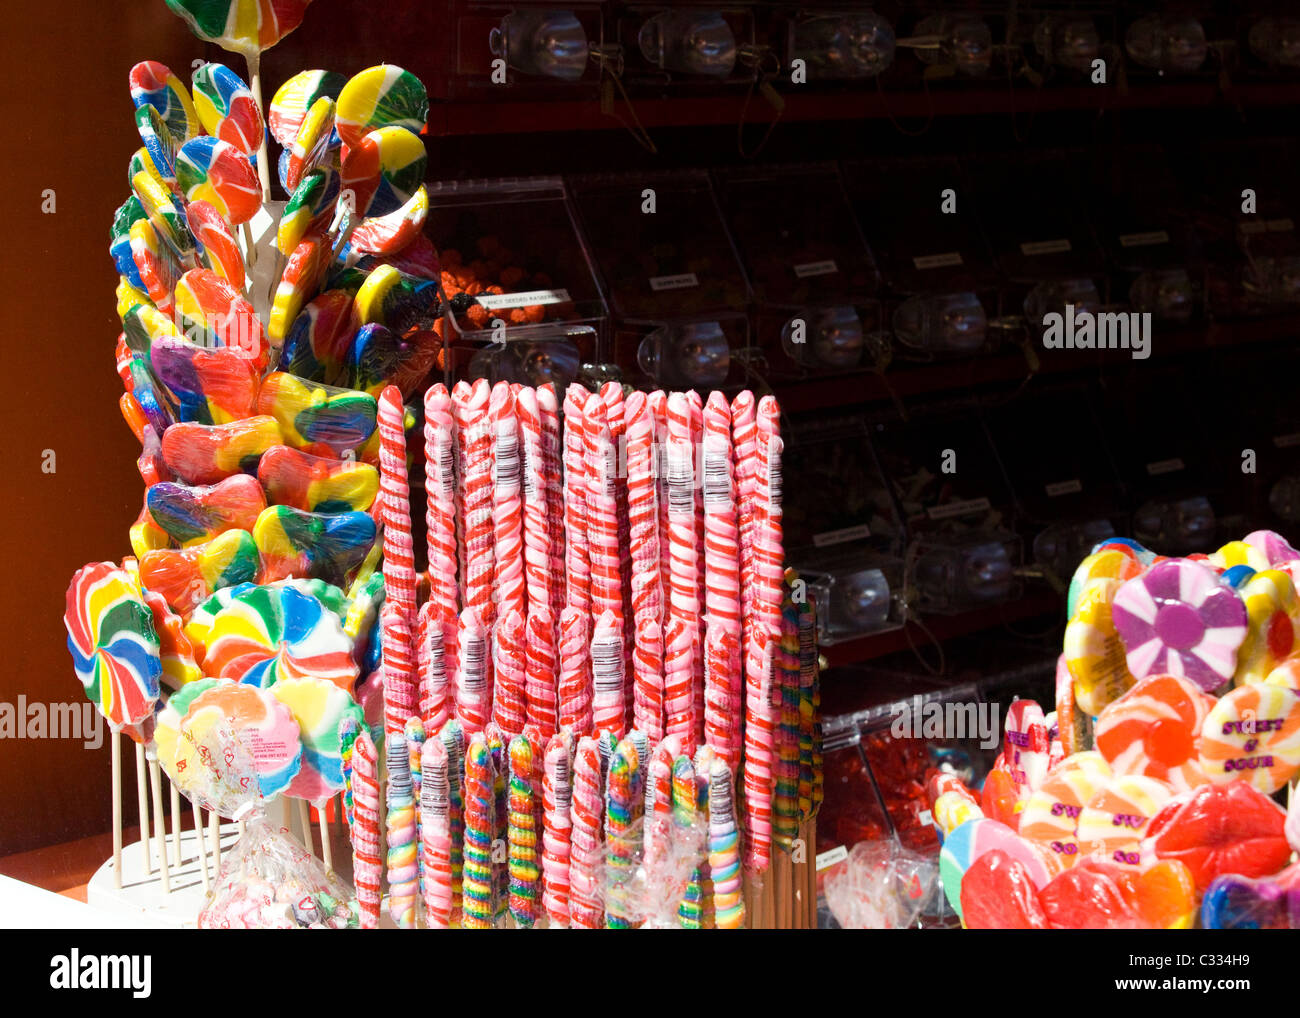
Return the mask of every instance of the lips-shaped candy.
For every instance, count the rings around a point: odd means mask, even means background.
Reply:
[[[269,507],[258,519],[253,535],[262,557],[264,582],[294,577],[311,577],[342,585],[350,572],[360,564],[375,541],[377,531],[374,520],[364,512],[322,514],[305,512],[282,505]]]
[[[257,407],[259,413],[271,415],[283,431],[287,444],[315,454],[338,456],[359,450],[370,438],[376,427],[377,402],[374,396],[365,393],[312,383],[283,372],[275,372],[265,379],[258,394]]]
[[[1273,877],[1253,879],[1234,874],[1220,876],[1211,883],[1204,896],[1201,909],[1202,926],[1209,929],[1300,929],[1300,864],[1295,864]]]
[[[1000,849],[993,849],[980,856],[966,873],[961,882],[961,913],[965,926],[970,929],[1047,929],[1051,927],[1035,884],[1024,864]]]
[[[161,449],[164,462],[175,475],[190,484],[212,484],[240,472],[255,473],[260,456],[271,447],[282,443],[280,428],[273,416],[256,416],[220,425],[206,425],[195,423],[179,423],[167,429],[162,438]]]
[[[261,486],[256,478],[245,474],[237,474],[210,486],[189,486],[177,483],[162,483],[152,486],[146,495],[149,511],[158,526],[183,547],[204,543],[229,530],[252,530],[260,513],[266,508],[266,500]]]
[[[258,572],[258,551],[251,534],[242,530],[231,530],[202,545],[185,549],[170,549],[147,552],[139,561],[140,576],[143,587],[161,594],[171,608],[183,617],[217,589],[253,580]]]
[[[150,356],[155,375],[168,390],[177,409],[178,420],[206,424],[223,424],[252,416],[259,376],[252,361],[238,348],[226,347],[208,350],[183,340],[165,339],[152,344]]]
[[[347,367],[348,373],[347,384],[354,389],[364,391],[377,397],[388,384],[396,385],[404,398],[415,392],[433,365],[441,346],[441,338],[433,331],[416,331],[406,336],[399,336],[383,325],[372,323],[361,327],[354,337],[349,353]]]
[[[313,513],[364,511],[370,508],[378,491],[378,470],[368,464],[313,455],[284,446],[277,446],[265,453],[259,465],[258,478],[273,503]]]

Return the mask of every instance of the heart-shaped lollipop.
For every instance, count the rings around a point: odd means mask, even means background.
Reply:
[[[181,546],[186,547],[202,544],[229,530],[245,530],[251,532],[259,515],[266,507],[266,499],[258,479],[246,474],[236,474],[213,485],[196,487],[167,482],[152,486],[147,493],[147,504],[151,515],[159,527]]]

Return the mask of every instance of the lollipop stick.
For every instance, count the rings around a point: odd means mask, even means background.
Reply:
[[[164,893],[170,894],[170,882],[165,829],[165,814],[163,806],[160,765],[154,760],[149,762],[150,780],[153,806],[155,839],[159,846],[161,875]]]
[[[314,854],[314,845],[308,803],[300,798],[298,810],[299,825],[301,829],[303,842],[309,853]]]
[[[170,800],[172,820],[172,836],[174,847],[174,865],[179,869],[182,863],[181,828],[182,823],[181,816],[180,797],[179,792],[175,784],[170,784]]]
[[[204,842],[204,828],[200,809],[196,801],[192,801],[196,845],[201,865],[203,884],[205,892],[210,889],[210,883],[207,848]]]
[[[245,256],[245,261],[248,268],[251,269],[256,265],[257,257],[257,251],[250,224],[246,221],[241,227],[242,235],[244,240]],[[251,277],[246,284],[251,287]]]
[[[219,876],[221,864],[220,823],[220,818],[218,813],[214,810],[210,810],[209,815],[209,832],[214,854],[214,862],[217,875]]]
[[[146,764],[143,744],[135,743],[136,757],[137,794],[140,832],[146,874],[153,874],[152,849],[150,839],[150,827],[146,778]]]
[[[254,51],[246,56],[250,79],[250,88],[255,102],[265,121],[266,113],[262,98],[260,75],[260,52]],[[269,160],[265,128],[258,147],[257,157],[258,171],[262,189],[264,202],[270,202],[270,181]]]
[[[121,779],[121,749],[119,733],[111,732],[112,749],[113,831],[113,871],[115,888],[120,889],[122,885],[122,802]]]
[[[318,809],[318,817],[322,849],[322,859],[328,869],[332,869],[332,857],[331,832],[324,809]]]

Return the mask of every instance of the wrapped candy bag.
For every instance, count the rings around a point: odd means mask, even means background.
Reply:
[[[831,910],[841,927],[848,929],[900,929],[912,926],[927,909],[938,888],[938,867],[936,861],[908,850],[893,840],[859,842],[850,852],[848,859],[827,878],[825,892]]]
[[[279,786],[285,767],[275,751],[288,740],[277,738],[275,726],[249,727],[245,719],[212,713],[185,716],[177,741],[177,764],[186,775],[186,791],[198,804],[244,825],[234,851],[223,853],[222,866],[197,918],[200,929],[339,929],[357,927],[359,918],[353,889],[291,838],[288,831],[271,823],[266,814],[267,786]]]

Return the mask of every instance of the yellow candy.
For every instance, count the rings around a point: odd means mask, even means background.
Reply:
[[[138,306],[153,308],[154,306],[147,294],[131,285],[125,276],[119,276],[119,283],[116,291],[117,303],[117,312],[120,320],[125,321],[127,315],[133,307]]]
[[[932,811],[933,819],[945,836],[966,821],[984,816],[982,809],[959,792],[949,791],[942,794],[936,799]]]
[[[1233,541],[1226,544],[1208,557],[1208,561],[1219,569],[1225,570],[1235,566],[1244,565],[1258,572],[1269,569],[1270,563],[1263,553],[1243,541]]]
[[[1136,680],[1128,670],[1125,648],[1116,631],[1111,614],[1112,599],[1122,583],[1113,579],[1100,579],[1092,582],[1082,596],[1075,615],[1066,626],[1063,647],[1068,668],[1074,680],[1075,699],[1080,709],[1095,717],[1110,703],[1117,699],[1135,684]]]
[[[1290,575],[1279,570],[1265,569],[1252,576],[1239,590],[1248,613],[1248,631],[1240,649],[1234,679],[1236,685],[1265,682],[1279,665],[1294,653],[1300,636],[1300,602]]]

